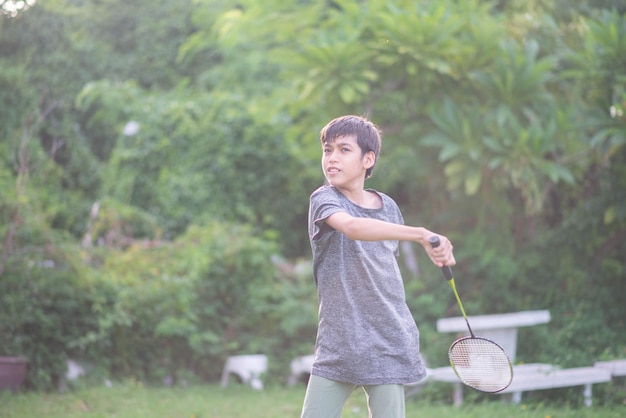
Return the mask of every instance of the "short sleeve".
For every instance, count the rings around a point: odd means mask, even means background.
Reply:
[[[311,241],[317,240],[327,231],[333,229],[325,223],[326,219],[335,213],[346,211],[341,202],[340,198],[334,190],[334,189],[328,186],[323,186],[313,192],[310,198],[309,213],[309,234]]]

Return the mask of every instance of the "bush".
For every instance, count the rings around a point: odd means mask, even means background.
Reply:
[[[302,299],[308,299],[314,305],[315,292],[301,293],[298,279],[279,274],[272,260],[276,247],[270,240],[255,235],[249,226],[215,223],[204,227],[192,227],[175,242],[144,242],[133,245],[123,252],[112,252],[106,256],[99,272],[101,280],[113,286],[115,298],[102,297],[108,309],[100,312],[100,328],[92,342],[97,348],[98,357],[108,359],[108,368],[117,377],[133,375],[146,381],[158,381],[166,377],[175,381],[192,378],[213,381],[219,378],[224,360],[228,355],[259,352],[279,357],[293,350],[304,332],[313,341],[315,329],[315,309],[303,309]]]
[[[291,356],[306,354],[313,344],[316,327],[315,291],[307,271],[298,275],[285,263],[279,272],[274,261],[276,246],[271,240],[255,235],[249,226],[216,223],[203,227],[192,227],[176,241],[136,241],[123,250],[97,247],[83,254],[68,254],[53,245],[47,253],[41,246],[34,252],[10,256],[0,286],[0,355],[22,355],[28,358],[27,388],[49,390],[57,387],[66,370],[66,359],[71,358],[88,363],[98,376],[119,379],[132,377],[148,382],[193,380],[218,381],[225,358],[232,354],[263,353],[272,356],[271,367],[279,365],[283,376]],[[89,268],[85,262],[96,260],[97,268]]]
[[[23,356],[27,358],[27,373],[25,388],[50,389],[57,386],[60,378],[65,374],[66,358],[81,356],[80,348],[73,343],[96,326],[97,317],[93,315],[94,289],[90,289],[83,280],[72,261],[73,255],[52,247],[34,247],[8,259],[0,286],[0,355]]]

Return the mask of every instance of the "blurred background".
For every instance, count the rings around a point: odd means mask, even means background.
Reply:
[[[454,243],[457,258],[456,283],[469,315],[548,309],[553,319],[546,325],[520,329],[516,361],[554,363],[568,368],[626,356],[626,5],[620,0],[366,0],[193,0],[165,1],[141,0],[0,1],[0,263],[0,355],[28,358],[27,389],[57,389],[71,358],[88,365],[91,375],[109,379],[135,378],[147,382],[216,382],[228,355],[262,353],[271,357],[267,381],[285,383],[291,358],[312,353],[315,336],[317,301],[309,263],[310,251],[306,229],[308,196],[322,181],[318,132],[330,119],[343,114],[367,115],[384,131],[382,156],[367,186],[388,193],[398,202],[407,222],[448,235]],[[423,352],[431,366],[445,366],[451,335],[436,333],[436,319],[461,314],[446,282],[417,245],[406,244],[401,257],[409,304],[421,331]]]

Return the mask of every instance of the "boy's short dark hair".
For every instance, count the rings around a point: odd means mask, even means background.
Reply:
[[[320,131],[320,140],[322,144],[334,142],[339,137],[354,135],[361,150],[362,156],[369,152],[374,152],[375,158],[374,164],[366,171],[365,178],[371,177],[374,168],[380,152],[382,140],[382,131],[373,123],[364,117],[352,115],[345,115],[332,120]]]

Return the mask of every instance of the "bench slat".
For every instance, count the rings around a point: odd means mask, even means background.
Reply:
[[[626,358],[621,360],[599,361],[594,364],[594,367],[604,369],[609,371],[614,377],[621,376],[626,376]]]
[[[551,319],[549,310],[538,310],[536,311],[524,311],[511,313],[484,315],[468,316],[468,319],[471,324],[472,328],[475,332],[494,329],[507,329],[530,326],[548,323]],[[436,324],[438,332],[465,332],[467,328],[464,317],[450,317],[438,319]]]
[[[611,374],[606,370],[599,369],[594,367],[581,367],[576,368],[557,370],[546,373],[536,373],[522,374],[514,377],[513,381],[509,387],[500,393],[508,393],[567,387],[609,382],[611,379]]]
[[[583,395],[585,405],[591,406],[592,402],[591,395],[591,388],[592,384],[610,382],[612,377],[609,370],[596,367],[584,367],[565,369],[560,369],[554,365],[539,363],[534,363],[514,366],[513,380],[510,386],[497,394],[513,394],[513,403],[519,403],[523,392],[567,387],[584,386]],[[455,406],[460,406],[463,401],[463,386],[451,367],[442,367],[434,369],[430,369],[428,378],[437,381],[454,383],[453,401]]]

